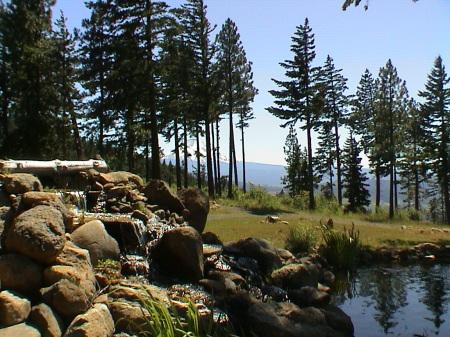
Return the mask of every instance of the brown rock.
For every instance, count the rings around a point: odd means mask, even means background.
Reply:
[[[122,332],[126,332],[130,334],[138,333],[146,330],[150,330],[151,316],[147,310],[139,304],[122,301],[114,301],[108,303],[108,307],[114,320],[115,328],[116,333]]]
[[[6,249],[10,252],[16,252],[29,257],[37,262],[45,264],[51,264],[62,250],[66,241],[64,225],[62,216],[60,212],[52,207],[41,205],[24,212],[17,217],[9,228],[6,234],[7,236],[5,242]]]
[[[77,228],[72,234],[72,241],[78,246],[89,251],[91,262],[93,266],[96,266],[99,260],[111,259],[114,260],[119,260],[120,252],[119,246],[116,240],[108,234],[103,223],[98,220],[93,220]]]
[[[15,294],[9,291],[2,291],[0,294],[0,323],[6,326],[9,326],[21,323],[25,321],[30,313],[31,309],[31,305],[29,300],[17,294]]]
[[[323,307],[327,306],[330,302],[331,298],[329,294],[325,292],[321,291],[313,287],[307,286],[300,289],[296,289],[289,291],[288,295],[290,300],[294,303],[300,307],[307,307],[311,306],[316,307]]]
[[[294,289],[298,289],[307,286],[317,288],[318,283],[319,279],[319,271],[315,265],[299,264],[290,264],[272,272],[271,277],[274,283],[275,284],[284,288]]]
[[[199,189],[184,189],[177,192],[177,194],[182,203],[184,204],[185,208],[189,210],[190,214],[185,220],[200,233],[202,233],[205,227],[209,210],[209,197],[203,192]]]
[[[63,337],[111,337],[114,333],[114,322],[111,314],[108,308],[105,304],[97,303],[84,313],[76,317],[72,322]]]
[[[186,208],[179,198],[179,197],[172,193],[169,187],[165,182],[161,180],[154,180],[150,180],[148,184],[143,191],[144,194],[147,199],[147,203],[151,204],[155,204],[159,205],[163,209],[178,213],[179,215],[183,215],[183,210]]]
[[[41,335],[39,331],[35,328],[25,323],[21,323],[21,324],[14,325],[6,328],[0,329],[0,336],[5,337],[16,337],[20,336],[33,337],[41,337]]]
[[[33,296],[37,294],[42,285],[42,278],[43,268],[38,264],[29,258],[20,254],[10,253],[11,254],[0,255],[0,271],[1,289],[14,290],[28,296]]]
[[[115,172],[105,173],[99,173],[98,178],[99,182],[105,186],[107,184],[112,184],[116,186],[120,184],[128,185],[132,187],[132,188],[136,188],[140,190],[143,188],[143,182],[142,178],[134,174],[128,172],[120,171]]]
[[[3,184],[5,191],[9,194],[22,194],[31,191],[42,191],[43,189],[42,185],[38,178],[33,175],[29,174],[21,173],[12,174],[8,175],[3,178]]]
[[[177,278],[188,281],[197,281],[203,278],[204,264],[203,247],[201,237],[197,230],[189,226],[176,228],[165,233],[160,241],[153,251],[152,256],[157,263],[172,275]]]
[[[42,303],[35,306],[31,309],[31,313],[29,319],[30,323],[36,326],[41,332],[43,337],[61,337],[65,329],[62,321],[53,310],[53,309],[46,304]]]
[[[67,320],[71,320],[78,315],[85,312],[89,306],[89,300],[84,290],[78,286],[67,280],[63,279],[49,287],[41,289],[41,294],[44,302],[53,308],[62,317]]]

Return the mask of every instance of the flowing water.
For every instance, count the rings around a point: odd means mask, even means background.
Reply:
[[[351,317],[355,328],[355,337],[378,337],[383,336],[406,337],[432,336],[445,337],[450,336],[450,264],[429,263],[420,265],[408,266],[380,266],[360,269],[353,275],[338,275],[333,291],[333,301],[346,313]]]

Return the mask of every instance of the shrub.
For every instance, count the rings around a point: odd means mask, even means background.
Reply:
[[[295,254],[296,253],[309,252],[310,248],[314,246],[317,242],[317,234],[311,226],[300,226],[290,227],[288,233],[286,240],[286,249]]]
[[[353,223],[351,229],[347,230],[345,226],[343,230],[336,230],[331,226],[322,225],[322,235],[325,243],[325,247],[322,254],[330,265],[332,265],[338,268],[349,269],[353,266],[361,247],[361,243],[359,237],[359,231],[355,231],[354,225]]]

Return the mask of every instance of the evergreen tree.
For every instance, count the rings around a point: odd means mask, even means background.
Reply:
[[[186,4],[182,5],[182,9],[184,10],[182,23],[184,27],[186,41],[192,49],[195,63],[191,74],[194,80],[194,99],[192,103],[197,105],[192,110],[200,112],[196,121],[198,129],[196,133],[197,139],[198,184],[201,188],[201,170],[199,162],[200,160],[199,137],[202,132],[200,123],[202,122],[204,126],[204,130],[206,151],[206,170],[208,186],[208,193],[213,198],[215,194],[211,146],[211,123],[215,120],[212,113],[213,99],[212,85],[213,81],[212,61],[214,56],[214,47],[210,40],[210,35],[216,26],[211,26],[206,16],[206,11],[207,7],[202,0],[188,0]]]
[[[362,76],[358,86],[355,99],[353,101],[353,106],[351,115],[349,119],[349,125],[355,133],[361,137],[362,148],[369,159],[371,164],[371,170],[374,174],[376,187],[375,202],[376,209],[380,208],[381,192],[381,178],[386,175],[386,168],[382,165],[383,161],[381,145],[384,139],[384,134],[382,117],[377,108],[377,92],[379,84],[379,80],[374,80],[370,72],[367,68],[365,72]]]
[[[328,153],[328,160],[324,161],[331,169],[333,161],[336,163],[337,187],[337,197],[339,205],[342,205],[342,192],[341,169],[341,152],[339,140],[339,128],[346,124],[348,99],[344,92],[348,89],[346,85],[347,79],[343,77],[341,73],[342,69],[336,69],[332,58],[328,56],[324,65],[321,70],[320,75],[319,85],[321,89],[323,106],[320,119],[321,123],[322,143]],[[334,147],[334,151],[330,151],[330,145]],[[330,168],[330,180],[332,174]],[[329,144],[331,140],[333,145]]]
[[[345,144],[342,160],[343,162],[343,185],[345,189],[344,197],[347,198],[348,204],[347,209],[352,212],[360,210],[364,210],[364,208],[370,204],[370,195],[367,189],[368,184],[365,183],[368,179],[362,171],[361,159],[360,157],[361,149],[358,143],[353,136],[351,132],[350,135]]]
[[[0,0],[0,144],[2,143],[9,133],[8,125],[9,123],[9,109],[11,103],[9,77],[10,79],[10,67],[7,61],[7,58],[4,33],[6,29],[6,21],[5,21],[7,13],[3,3]]]
[[[389,197],[389,217],[393,218],[394,212],[398,205],[397,198],[397,161],[400,150],[402,146],[404,134],[404,126],[406,118],[408,95],[405,83],[398,77],[396,68],[392,64],[391,60],[388,60],[386,66],[380,69],[379,76],[379,84],[377,92],[377,114],[379,114],[378,122],[381,127],[380,132],[382,142],[379,144],[381,152],[381,158],[389,173],[390,180]]]
[[[217,52],[216,57],[217,61],[216,66],[217,77],[219,82],[217,89],[221,94],[219,104],[228,115],[229,121],[230,139],[230,144],[229,155],[230,159],[229,170],[229,177],[233,177],[233,167],[236,162],[235,157],[236,157],[233,115],[238,115],[239,119],[239,126],[241,130],[242,142],[244,146],[244,128],[248,126],[247,121],[252,118],[251,109],[249,103],[252,102],[257,91],[253,86],[251,64],[247,59],[236,25],[231,19],[227,19],[216,38],[216,44]],[[231,198],[232,189],[231,187],[232,179],[229,179],[228,193],[228,197]],[[245,159],[245,149],[243,147],[243,155]],[[244,192],[245,190],[245,177],[244,179]],[[245,160],[244,161],[244,173],[245,171]]]
[[[61,11],[61,16],[56,22],[56,26],[57,30],[54,32],[54,36],[56,48],[55,53],[55,83],[58,89],[59,105],[58,103],[59,117],[59,135],[61,140],[62,152],[63,158],[69,158],[74,154],[69,150],[74,148],[77,159],[83,159],[82,151],[81,138],[78,125],[78,118],[77,111],[80,107],[81,97],[79,90],[77,89],[78,73],[78,59],[76,53],[76,41],[74,36],[68,30],[66,26],[66,19]]]
[[[426,151],[429,161],[431,170],[436,176],[436,180],[440,188],[440,194],[442,195],[445,224],[450,224],[450,198],[449,194],[450,174],[449,152],[450,146],[450,90],[448,86],[450,79],[443,64],[442,58],[439,55],[435,60],[433,67],[429,75],[424,91],[419,92],[419,96],[423,97],[425,101],[421,106],[425,118],[424,127],[427,134],[426,141]]]
[[[3,107],[3,114],[8,113],[11,127],[3,145],[3,155],[23,158],[49,158],[54,157],[58,133],[55,129],[57,122],[55,107],[57,103],[57,94],[53,80],[54,62],[53,53],[55,46],[52,37],[52,8],[55,4],[55,0],[34,0],[30,1],[10,0],[2,10],[1,36],[2,40],[2,68],[8,75],[6,92],[6,103]],[[5,112],[4,106],[8,106]]]
[[[287,121],[281,126],[284,127],[294,125],[299,121],[305,123],[301,128],[307,132],[308,173],[309,209],[315,209],[314,190],[313,150],[312,145],[312,132],[317,119],[317,105],[315,104],[317,75],[318,69],[312,66],[312,63],[315,58],[314,34],[309,26],[309,22],[306,18],[303,26],[298,26],[292,41],[291,50],[294,54],[294,59],[279,63],[286,70],[285,74],[288,79],[287,81],[283,81],[272,79],[281,89],[280,91],[272,90],[270,92],[275,99],[275,106],[267,108],[270,113],[279,118]]]
[[[283,186],[289,191],[289,196],[294,197],[300,195],[304,191],[309,191],[308,164],[306,151],[302,151],[301,147],[300,147],[294,125],[291,124],[289,128],[289,133],[286,139],[284,149],[286,164],[286,174],[282,179]]]

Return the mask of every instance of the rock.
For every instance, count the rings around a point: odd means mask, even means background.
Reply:
[[[217,270],[213,270],[208,273],[208,277],[211,279],[219,281],[225,282],[226,278],[232,281],[237,285],[243,287],[247,286],[247,281],[240,275],[236,273],[224,271]]]
[[[167,292],[163,289],[159,287],[152,285],[134,284],[126,283],[128,284],[122,283],[123,284],[114,285],[110,287],[110,292],[109,297],[115,300],[123,300],[129,302],[134,302],[139,303],[143,298],[150,297],[159,301],[164,302],[168,302],[168,297]]]
[[[111,314],[108,308],[105,304],[97,303],[84,313],[76,317],[69,326],[63,337],[111,337],[114,333],[114,322]]]
[[[327,306],[330,302],[331,298],[329,294],[325,292],[321,291],[313,287],[307,286],[300,289],[289,290],[288,294],[289,298],[292,302],[300,307],[307,307],[311,306],[316,307],[323,307]]]
[[[98,220],[93,220],[81,226],[74,231],[71,236],[74,243],[81,248],[86,249],[89,251],[91,262],[93,266],[96,266],[99,260],[110,259],[119,261],[120,251],[119,246],[116,240],[108,234],[103,223]]]
[[[43,337],[61,337],[65,330],[64,325],[62,321],[53,310],[53,309],[46,304],[42,303],[33,307],[30,314],[29,321],[41,331]]]
[[[21,323],[21,324],[14,325],[6,328],[0,329],[0,336],[5,337],[15,337],[19,336],[28,337],[41,337],[41,333],[35,328],[25,323]]]
[[[270,274],[274,270],[282,266],[282,260],[276,248],[273,247],[267,240],[254,238],[247,238],[234,242],[225,244],[224,248],[224,252],[234,255],[247,257],[255,259],[258,263],[259,268],[263,274]]]
[[[10,326],[24,322],[28,317],[30,313],[31,309],[31,305],[29,300],[17,294],[15,294],[9,291],[2,291],[0,294],[0,323],[6,326]]]
[[[74,227],[74,217],[69,211],[63,202],[61,196],[55,193],[43,192],[38,192],[32,191],[23,194],[22,198],[22,202],[30,208],[35,207],[39,205],[43,205],[50,206],[60,211],[63,217],[65,227],[68,232],[72,231]]]
[[[115,328],[115,333],[124,332],[132,334],[137,333],[145,330],[150,331],[151,317],[147,309],[137,304],[124,301],[114,301],[108,303],[108,307],[114,320]]]
[[[325,308],[321,309],[322,312],[325,316],[328,325],[334,329],[341,332],[346,336],[354,336],[354,327],[350,317],[344,312],[339,308],[333,305],[329,305]]]
[[[164,181],[152,179],[144,189],[143,192],[147,199],[147,203],[151,204],[155,204],[159,205],[163,209],[178,213],[179,215],[183,215],[183,211],[186,207],[179,198],[179,197],[172,193],[168,185]]]
[[[94,295],[96,290],[95,286],[96,282],[95,274],[91,264],[89,254],[87,250],[77,247],[74,243],[67,241],[62,251],[55,260],[55,265],[71,267],[75,269],[75,273],[72,274],[70,269],[66,270],[68,273],[68,278],[72,277],[71,274],[76,279],[80,279],[79,286],[85,291],[88,298],[92,298]],[[62,274],[64,269],[58,267],[51,272]]]
[[[33,175],[29,174],[21,173],[12,174],[8,175],[3,178],[3,186],[7,194],[23,194],[30,191],[42,191],[43,189],[42,185],[38,178]]]
[[[49,287],[41,289],[41,294],[44,302],[53,308],[61,317],[67,321],[70,321],[80,314],[85,312],[89,306],[89,300],[84,290],[80,287],[65,279],[63,279]]]
[[[25,212],[19,215],[8,229],[6,235],[5,243],[6,249],[10,252],[16,252],[29,257],[38,262],[44,264],[51,264],[62,250],[66,241],[64,225],[62,216],[60,212],[52,207],[40,205]]]
[[[200,233],[202,233],[205,227],[209,210],[209,197],[203,192],[199,189],[183,189],[179,191],[178,190],[177,194],[179,198],[184,205],[186,209],[190,212],[189,216],[185,220]]]
[[[274,284],[283,287],[281,288],[298,289],[307,286],[317,288],[319,280],[319,271],[315,265],[299,264],[290,264],[272,272],[271,277]]]
[[[121,171],[105,173],[99,173],[98,178],[99,182],[104,185],[109,184],[113,184],[116,186],[122,184],[130,186],[139,190],[143,189],[143,182],[142,178],[136,175],[129,172]]]
[[[82,277],[77,271],[75,267],[60,265],[56,265],[45,268],[43,276],[44,276],[44,285],[49,286],[63,279],[66,279],[75,284],[79,286],[81,283]]]
[[[203,249],[201,237],[197,230],[189,226],[172,229],[165,233],[160,241],[152,252],[152,256],[155,262],[172,275],[182,280],[195,282],[203,278],[204,266],[204,262]]]
[[[217,235],[217,234],[211,232],[207,232],[205,233],[201,233],[201,235],[203,243],[213,245],[218,245],[223,246],[223,243]]]
[[[36,295],[39,290],[42,286],[42,280],[43,268],[38,264],[29,258],[19,254],[11,253],[9,254],[0,255],[0,276],[1,284],[0,282],[1,289],[13,290],[25,295],[32,296]]]

